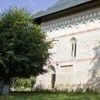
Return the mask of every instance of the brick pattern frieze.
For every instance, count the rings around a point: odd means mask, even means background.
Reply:
[[[95,23],[99,22],[100,24],[100,8],[96,8],[98,9],[95,9],[84,12],[69,16],[63,17],[65,18],[60,18],[56,20],[51,21],[44,23],[41,24],[42,29],[47,32],[49,32],[47,31],[51,32],[55,30],[63,29],[68,28],[74,28],[72,27],[76,28],[74,27],[79,28],[81,24],[84,24],[85,25],[89,23],[93,23],[91,22]]]

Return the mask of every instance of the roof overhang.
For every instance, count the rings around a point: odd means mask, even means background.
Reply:
[[[69,4],[65,5],[66,4],[63,5],[62,3],[62,7],[58,7],[57,4],[57,3],[53,6],[45,11],[41,14],[35,16],[35,19],[38,25],[39,24],[42,22],[51,20],[55,18],[58,18],[69,15],[73,13],[78,13],[76,12],[81,11],[86,9],[90,9],[94,7],[96,5],[100,6],[100,0],[70,0],[75,2],[69,2]],[[52,9],[57,8],[54,10]],[[62,0],[65,1],[67,0]],[[59,4],[59,1],[58,2]]]

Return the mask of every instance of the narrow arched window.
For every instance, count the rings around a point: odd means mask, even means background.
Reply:
[[[71,57],[76,57],[77,49],[77,42],[75,38],[72,38],[71,41]]]

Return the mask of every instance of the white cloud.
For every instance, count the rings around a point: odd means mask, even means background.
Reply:
[[[37,5],[37,3],[32,0],[27,0],[30,4],[35,5]]]

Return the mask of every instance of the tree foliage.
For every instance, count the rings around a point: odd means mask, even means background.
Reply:
[[[46,37],[45,33],[41,30],[40,26],[36,25],[36,24],[33,20],[33,18],[30,12],[23,8],[11,7],[9,9],[3,12],[0,16],[0,76],[4,78],[6,81],[8,78],[15,77],[29,77],[32,75],[36,75],[43,72],[43,65],[45,65],[47,60],[49,57],[50,53],[48,51],[49,48],[51,48],[51,42],[46,41]]]

